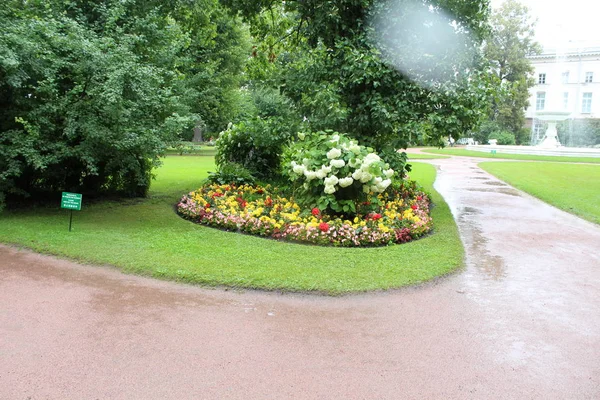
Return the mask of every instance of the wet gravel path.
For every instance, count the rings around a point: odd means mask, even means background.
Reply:
[[[334,298],[209,290],[125,275],[109,268],[89,267],[0,245],[0,399],[331,399],[600,399],[600,227],[551,207],[500,182],[476,166],[481,161],[458,157],[429,161],[438,167],[437,190],[446,198],[456,218],[467,251],[466,269],[436,283],[387,293]]]

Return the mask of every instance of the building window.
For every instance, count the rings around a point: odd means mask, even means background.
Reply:
[[[568,108],[569,92],[564,92],[563,95],[563,107],[566,111]]]
[[[585,79],[585,83],[592,83],[593,81],[593,72],[586,72]]]
[[[591,113],[592,95],[592,93],[583,93],[582,102],[582,113]]]
[[[538,92],[536,96],[536,110],[544,110],[545,104],[545,92]]]
[[[564,71],[566,72],[563,72],[561,77],[562,81],[563,84],[567,84],[569,80],[569,71]]]
[[[540,73],[538,76],[538,84],[545,84],[546,82],[546,73]]]

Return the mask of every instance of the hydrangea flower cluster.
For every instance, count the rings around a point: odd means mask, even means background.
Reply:
[[[356,202],[361,202],[369,195],[383,193],[391,185],[395,172],[371,149],[361,145],[342,134],[331,132],[316,132],[318,133],[300,135],[300,140],[289,147],[284,158],[284,170],[293,182],[301,183],[298,199],[305,205],[317,205],[321,210],[325,210],[328,206],[337,212],[354,213],[356,209]]]
[[[304,209],[293,200],[279,195],[269,186],[241,186],[212,184],[203,187],[184,196],[177,206],[178,213],[185,218],[206,225],[272,238],[306,243],[349,247],[362,246],[377,246],[407,242],[423,235],[430,231],[433,222],[429,214],[429,199],[425,194],[408,188],[403,192],[393,191],[368,197],[369,202],[378,199],[380,205],[376,208],[364,206],[365,212],[357,214],[353,219],[346,219],[326,215],[317,208]]]

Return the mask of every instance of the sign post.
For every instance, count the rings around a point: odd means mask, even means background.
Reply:
[[[69,228],[69,232],[71,232],[72,222],[73,210],[81,210],[82,200],[82,194],[66,192],[62,192],[61,208],[70,210]]]

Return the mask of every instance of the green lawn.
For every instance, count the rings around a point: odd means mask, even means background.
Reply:
[[[205,146],[203,145],[191,150],[187,150],[183,155],[189,156],[193,155],[198,156],[214,156],[216,153],[216,146]],[[180,150],[174,149],[167,149],[166,153],[169,155],[179,155]]]
[[[408,154],[407,152],[408,158],[411,161],[417,159],[440,159],[449,158],[449,156],[438,155],[430,154],[409,153]]]
[[[68,211],[55,208],[39,208],[6,212],[0,216],[0,242],[15,244],[36,250],[89,263],[114,265],[126,272],[211,286],[223,286],[288,291],[311,291],[335,294],[394,288],[419,283],[453,271],[462,265],[463,250],[453,218],[446,204],[432,188],[435,172],[433,166],[414,162],[411,177],[422,182],[433,195],[436,206],[433,210],[436,233],[411,243],[381,248],[351,249],[309,246],[282,242],[217,230],[188,222],[175,214],[174,206],[182,194],[197,188],[209,170],[214,170],[213,158],[207,157],[177,157],[166,157],[148,198],[122,201],[107,201],[90,204],[84,197],[82,211],[74,213],[73,232],[68,233]]]
[[[527,160],[538,161],[561,162],[600,163],[600,158],[588,157],[574,157],[552,156],[525,155],[519,154],[493,154],[457,148],[446,148],[442,149],[430,148],[425,148],[421,150],[428,153],[450,156],[463,156],[483,158],[500,159]]]
[[[510,184],[542,200],[565,211],[572,213],[600,225],[600,166],[592,165],[553,163],[497,162],[483,162],[478,165],[485,170]]]

